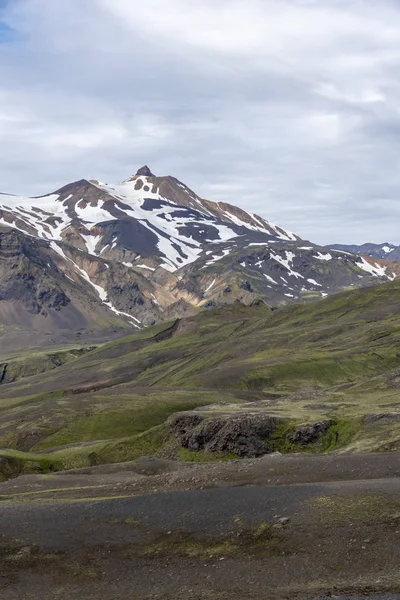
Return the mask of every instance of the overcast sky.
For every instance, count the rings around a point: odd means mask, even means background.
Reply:
[[[400,1],[391,0],[0,0],[0,191],[34,195],[46,193],[79,178],[96,178],[113,183],[124,179],[146,162],[157,175],[173,174],[206,198],[234,203],[319,243],[400,242]]]

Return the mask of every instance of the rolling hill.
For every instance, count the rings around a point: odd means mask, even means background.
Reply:
[[[260,300],[247,307],[239,302],[145,329],[121,339],[72,355],[73,348],[64,348],[58,357],[59,367],[43,351],[34,357],[31,353],[2,354],[3,382],[0,386],[0,405],[3,417],[0,427],[0,443],[5,461],[16,461],[18,472],[33,463],[58,468],[128,460],[147,453],[194,460],[253,455],[273,451],[358,451],[399,449],[400,429],[398,390],[400,361],[400,282],[394,281],[380,286],[343,293],[317,302],[288,306],[273,311]],[[46,356],[48,366],[34,371],[33,361],[44,366]]]

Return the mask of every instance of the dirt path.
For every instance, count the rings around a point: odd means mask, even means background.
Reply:
[[[342,599],[377,594],[375,600],[400,600],[400,502],[400,455],[379,455],[365,456],[272,456],[261,459],[208,465],[178,464],[167,461],[145,459],[128,464],[112,465],[55,475],[22,477],[0,485],[0,600],[279,600],[302,600],[338,596]]]
[[[118,464],[105,465],[42,476],[25,476],[0,484],[0,502],[8,500],[21,501],[67,500],[140,495],[170,491],[198,490],[219,487],[232,487],[252,485],[280,485],[393,478],[400,477],[400,453],[379,453],[366,455],[268,455],[258,459],[236,460],[220,463],[182,463],[146,457],[136,461]]]

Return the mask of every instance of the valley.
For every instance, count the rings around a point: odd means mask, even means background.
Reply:
[[[368,591],[393,597],[400,590],[396,572],[397,558],[391,551],[398,538],[398,481],[400,453],[399,385],[400,283],[396,280],[379,286],[342,293],[317,302],[292,305],[273,310],[260,300],[247,305],[240,302],[204,310],[197,315],[151,326],[110,341],[38,348],[35,352],[2,349],[1,362],[8,365],[0,387],[0,473],[1,537],[3,597],[10,600],[29,588],[24,598],[45,597],[47,587],[61,597],[124,598],[132,587],[140,589],[137,598],[188,599],[225,598],[268,598],[318,598],[333,590],[337,596]]]
[[[395,547],[399,535],[400,401],[400,284],[397,261],[341,249],[320,247],[234,206],[203,200],[173,177],[155,177],[147,167],[118,186],[83,180],[40,198],[1,197],[0,264],[0,585],[4,600],[50,598],[126,599],[135,587],[135,598],[146,600],[266,599],[315,599],[331,594],[345,598],[369,593],[390,600],[400,591]]]
[[[184,0],[0,0],[0,600],[400,600],[400,266],[399,73],[400,3],[393,0],[234,0],[188,2]]]

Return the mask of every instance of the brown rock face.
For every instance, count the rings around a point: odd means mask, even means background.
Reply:
[[[179,413],[171,418],[170,425],[170,431],[177,438],[183,448],[193,451],[217,452],[232,453],[241,457],[257,457],[273,452],[280,436],[276,437],[280,426],[285,424],[279,418],[263,414],[243,414],[235,416],[206,419],[201,415],[194,413],[183,414]],[[289,429],[284,435],[294,451],[296,446],[303,448],[320,442],[334,422],[329,420],[313,423],[307,423],[300,425],[294,430]]]
[[[19,301],[25,306],[27,311],[33,314],[45,313],[47,309],[52,308],[58,311],[69,304],[70,300],[55,278],[50,275],[48,257],[44,254],[43,247],[33,240],[14,230],[0,232],[0,301]],[[53,268],[57,279],[58,273],[56,267],[53,263]]]
[[[200,416],[193,413],[188,415],[178,415],[171,421],[171,429],[175,436],[180,437],[181,447],[194,451],[219,452],[232,453],[242,457],[257,457],[272,451],[267,443],[272,437],[276,429],[278,420],[273,417],[262,415],[241,415],[237,417],[232,417],[209,420],[205,420]]]

